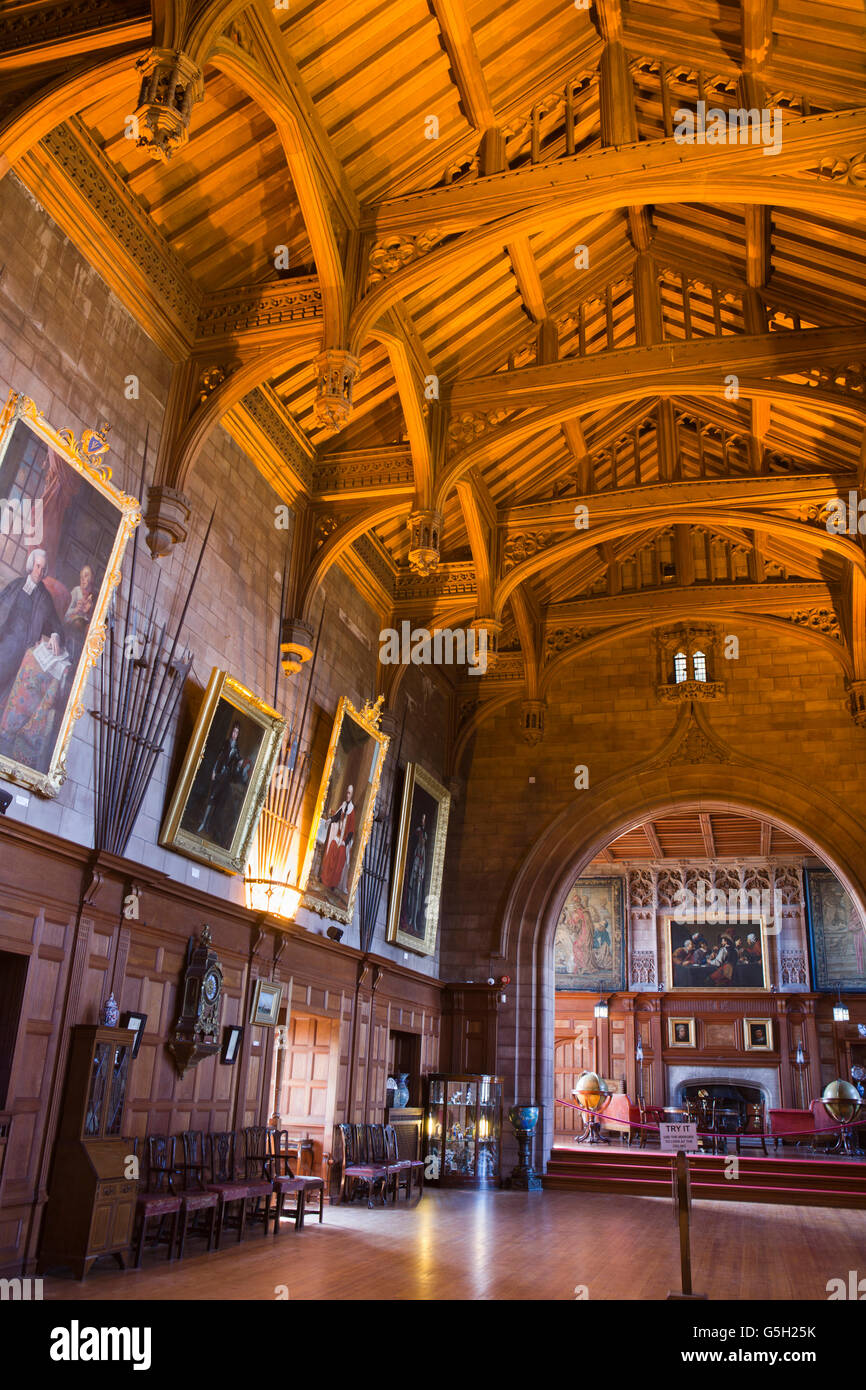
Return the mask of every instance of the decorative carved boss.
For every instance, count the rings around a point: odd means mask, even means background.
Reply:
[[[138,106],[135,112],[139,128],[138,145],[150,148],[159,159],[169,160],[174,152],[188,141],[192,105],[203,98],[204,92],[203,78],[200,68],[183,53],[169,50],[154,50],[136,63],[142,75]]]

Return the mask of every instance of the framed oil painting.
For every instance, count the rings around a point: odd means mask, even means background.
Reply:
[[[0,415],[0,775],[48,797],[56,795],[66,777],[66,754],[74,722],[81,716],[86,682],[102,651],[108,605],[120,577],[124,550],[140,519],[139,503],[111,485],[111,471],[102,460],[109,448],[104,434],[88,429],[77,442],[70,430],[57,431],[47,424],[31,399],[12,393]]]
[[[660,922],[661,946],[666,965],[666,978],[669,988],[676,990],[760,990],[769,988],[765,926],[763,919],[755,919],[724,928],[680,923],[670,916]]]
[[[773,1035],[773,1020],[766,1018],[746,1018],[742,1019],[743,1026],[745,1051],[772,1051],[774,1046]]]
[[[696,1048],[696,1030],[695,1019],[691,1017],[669,1017],[667,1021],[668,1025],[668,1048]]]
[[[556,927],[554,953],[555,985],[556,991],[612,991],[625,988],[624,910],[623,882],[620,877],[579,878],[569,892]]]
[[[161,832],[160,844],[224,871],[239,874],[244,871],[285,729],[285,720],[225,672],[213,669]]]
[[[256,983],[250,1023],[259,1026],[275,1027],[278,1022],[280,1009],[284,988],[282,984],[259,979]]]
[[[866,992],[866,929],[857,907],[834,874],[829,869],[805,869],[804,873],[808,914],[813,987],[818,990]]]
[[[450,796],[446,789],[416,763],[409,763],[406,769],[389,906],[387,940],[418,953],[429,955],[435,951],[439,920],[441,888],[450,804]]]
[[[339,703],[332,730],[313,817],[301,880],[304,891],[303,905],[327,917],[350,923],[367,840],[372,822],[383,762],[390,739],[378,729],[382,696],[374,705],[368,704],[359,712],[344,695]]]

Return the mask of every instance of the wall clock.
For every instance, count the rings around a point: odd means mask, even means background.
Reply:
[[[210,928],[204,924],[197,943],[190,937],[186,969],[181,994],[182,1004],[173,1035],[167,1045],[174,1058],[179,1074],[182,1078],[188,1069],[220,1051],[220,1020],[223,985],[223,975],[218,956],[211,943]]]

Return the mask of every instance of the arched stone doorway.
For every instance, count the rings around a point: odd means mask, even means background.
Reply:
[[[614,838],[653,816],[685,811],[753,813],[780,829],[792,832],[833,870],[862,913],[866,917],[866,826],[828,793],[763,765],[728,762],[647,767],[575,793],[575,801],[542,832],[518,873],[507,900],[501,928],[500,952],[511,964],[513,981],[500,1023],[498,1067],[504,1079],[503,1103],[532,1101],[543,1107],[536,1163],[547,1162],[553,1135],[554,1039],[553,939],[559,915],[570,887],[593,857]]]

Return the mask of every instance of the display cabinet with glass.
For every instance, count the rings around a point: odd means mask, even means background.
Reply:
[[[425,1177],[435,1185],[469,1185],[490,1187],[498,1185],[500,1173],[500,1138],[501,1078],[487,1075],[432,1074],[429,1078],[428,1101],[426,1110],[425,1133],[427,1163]]]
[[[130,1163],[129,1143],[123,1137],[123,1117],[135,1034],[128,1029],[83,1025],[74,1028],[62,1111],[49,1185],[49,1197],[38,1264],[39,1272],[57,1266],[68,1266],[82,1279],[98,1256],[113,1254],[123,1268],[131,1241],[138,1187]]]

